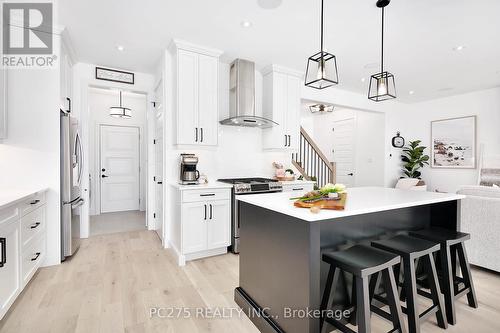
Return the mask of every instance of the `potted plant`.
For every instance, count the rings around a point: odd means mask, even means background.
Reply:
[[[416,140],[414,141],[409,141],[408,145],[403,148],[403,153],[401,157],[403,163],[403,167],[402,171],[407,178],[419,179],[420,180],[415,186],[425,186],[425,182],[421,181],[421,173],[420,169],[429,164],[430,157],[423,153],[427,147],[423,146],[420,146],[421,140]]]

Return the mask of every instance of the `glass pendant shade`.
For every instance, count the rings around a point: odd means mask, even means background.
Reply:
[[[120,106],[118,106],[110,107],[109,115],[112,117],[117,118],[131,118],[132,114],[131,113],[131,109],[122,106],[122,93],[120,90]]]
[[[324,104],[317,104],[309,106],[311,113],[320,113],[329,112],[333,112],[334,108],[334,105]]]
[[[308,58],[307,70],[306,71],[305,85],[311,87],[318,89],[321,89],[329,87],[333,85],[338,84],[338,73],[337,68],[336,57],[329,53],[320,51],[316,54]]]
[[[396,93],[395,82],[393,74],[386,72],[379,73],[372,75],[370,79],[369,94],[368,99],[372,100],[377,102],[386,100],[396,98]]]

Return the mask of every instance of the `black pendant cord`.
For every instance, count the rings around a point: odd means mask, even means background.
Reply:
[[[381,42],[381,73],[383,73],[384,63],[384,9],[386,8],[382,7],[382,30],[381,37],[382,35]]]
[[[324,17],[324,0],[321,0],[321,28],[320,37],[321,39],[320,43],[321,59],[323,59],[323,36],[324,24],[324,20],[323,15]]]

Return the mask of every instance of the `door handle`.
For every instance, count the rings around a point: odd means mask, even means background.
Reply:
[[[31,200],[30,205],[35,205],[39,203],[41,201],[38,199],[32,201]]]
[[[198,129],[196,126],[195,131],[195,142],[198,142]]]
[[[36,229],[41,223],[40,222],[36,222],[36,223],[30,226],[30,229]]]
[[[212,204],[210,204],[210,218],[211,220],[213,216],[212,213]]]
[[[72,104],[71,106],[72,102],[71,104],[71,98],[67,97],[66,96],[66,100],[68,101],[68,108],[67,112],[70,113],[71,113],[72,109]]]
[[[102,174],[104,175],[101,175],[102,178],[108,178],[109,176]]]
[[[161,184],[160,185],[164,183],[162,181],[158,181],[160,182],[157,182],[157,184]]]
[[[346,174],[349,176],[353,176],[355,174],[351,173]]]
[[[203,128],[200,128],[201,139],[200,142],[203,142]]]
[[[36,261],[39,257],[41,254],[41,252],[36,252],[35,255],[35,257],[31,258],[31,261]]]
[[[0,238],[0,248],[2,253],[0,259],[0,269],[2,266],[3,268],[6,263],[6,238]]]
[[[207,206],[208,205],[204,204],[204,220],[207,220]]]
[[[291,135],[288,135],[288,140],[289,138],[288,143],[288,147],[291,147]]]
[[[285,145],[283,146],[287,147],[287,135],[285,135]]]

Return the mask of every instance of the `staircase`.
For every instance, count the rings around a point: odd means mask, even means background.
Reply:
[[[328,183],[335,183],[336,179],[335,168],[335,163],[329,161],[313,140],[301,126],[300,131],[299,147],[298,152],[292,154],[292,163],[302,175],[305,180],[315,180],[318,187],[321,187]]]

